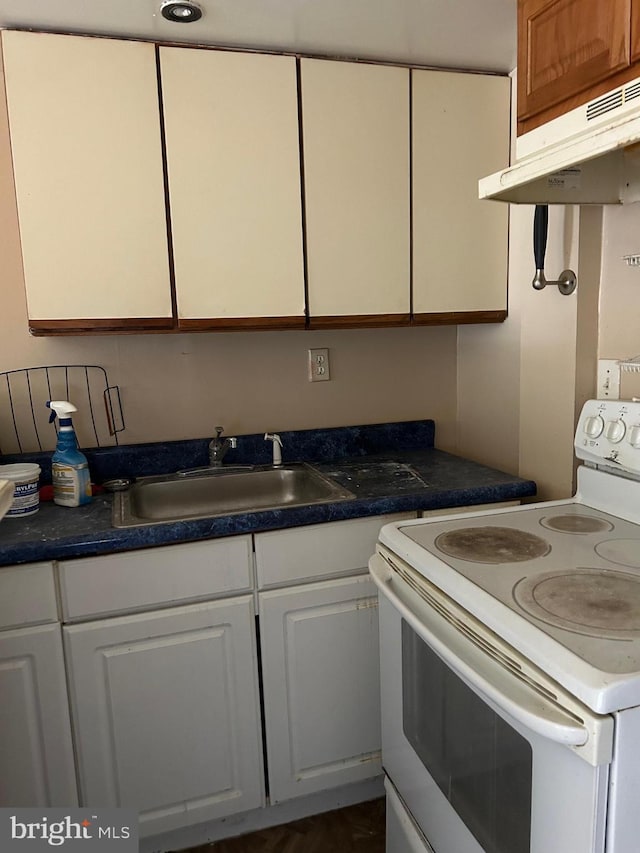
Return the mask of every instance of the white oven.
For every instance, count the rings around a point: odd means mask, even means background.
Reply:
[[[382,752],[389,799],[387,853],[434,850],[438,853],[638,853],[640,841],[640,481],[590,469],[581,469],[576,498],[507,509],[397,523],[384,527],[369,569],[379,589],[383,743]],[[631,460],[640,467],[640,405],[590,401],[579,422],[577,437],[589,454],[611,458],[610,438],[620,433],[608,424],[622,421],[625,435],[633,437]],[[589,435],[595,416],[602,420],[602,437]],[[625,457],[619,446],[614,459]]]

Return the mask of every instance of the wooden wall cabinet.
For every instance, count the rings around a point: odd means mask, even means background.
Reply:
[[[635,67],[640,57],[640,0],[518,0],[518,135],[526,132],[640,75],[640,66]]]

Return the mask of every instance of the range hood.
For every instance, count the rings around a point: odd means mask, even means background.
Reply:
[[[640,77],[518,138],[515,164],[479,181],[479,197],[516,203],[537,204],[616,204],[640,201]]]

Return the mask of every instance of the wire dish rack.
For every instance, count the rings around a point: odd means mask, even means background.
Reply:
[[[7,454],[54,450],[57,442],[57,422],[49,424],[50,411],[46,406],[47,400],[67,400],[77,407],[78,411],[72,418],[80,447],[86,448],[118,445],[118,436],[125,428],[119,386],[110,384],[105,368],[95,365],[51,365],[0,372],[0,452]]]

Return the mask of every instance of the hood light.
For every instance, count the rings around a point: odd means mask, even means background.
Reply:
[[[184,23],[194,22],[198,20],[202,17],[202,10],[197,4],[188,0],[182,0],[182,2],[175,0],[166,0],[161,6],[160,10],[163,17],[169,21]]]

